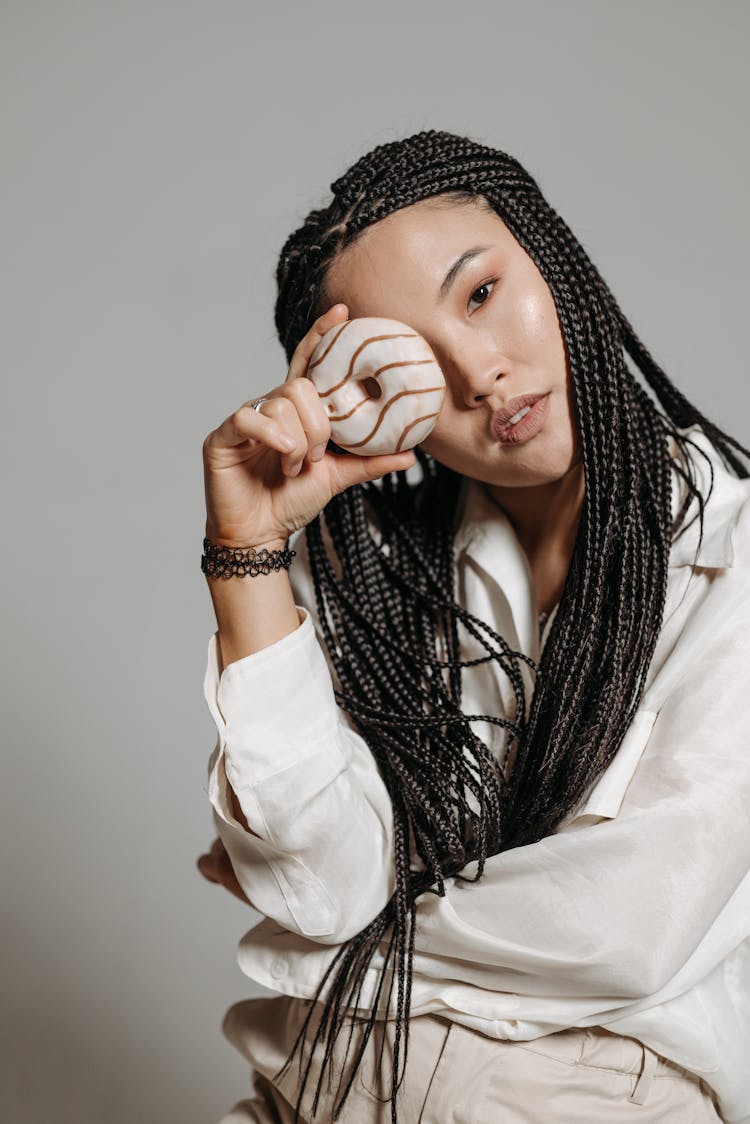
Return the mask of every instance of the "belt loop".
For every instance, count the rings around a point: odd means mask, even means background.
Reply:
[[[628,1099],[631,1102],[642,1105],[646,1103],[649,1093],[652,1079],[657,1067],[658,1055],[645,1044],[641,1043],[643,1054],[642,1068],[634,1089]]]

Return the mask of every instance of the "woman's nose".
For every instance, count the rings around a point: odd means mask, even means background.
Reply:
[[[496,354],[489,356],[485,354],[473,354],[463,353],[444,354],[441,365],[447,382],[452,389],[455,397],[468,407],[478,407],[497,387],[505,373],[502,359]]]

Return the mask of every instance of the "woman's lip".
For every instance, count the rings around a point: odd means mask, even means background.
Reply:
[[[510,400],[504,409],[493,415],[492,426],[496,438],[503,444],[518,444],[531,438],[541,429],[548,411],[549,391],[545,394],[532,394],[518,397]],[[526,405],[532,408],[514,425],[509,425],[507,420]]]

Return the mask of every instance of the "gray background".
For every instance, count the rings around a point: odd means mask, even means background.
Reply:
[[[201,440],[243,401],[282,381],[287,369],[272,324],[275,262],[284,238],[310,208],[326,202],[330,182],[371,146],[429,126],[467,133],[521,158],[590,252],[640,334],[677,383],[712,419],[748,444],[748,40],[750,4],[723,2],[483,2],[372,3],[4,1],[0,7],[0,102],[4,191],[2,333],[4,689],[2,1041],[1,1116],[9,1122],[211,1124],[247,1090],[247,1067],[219,1031],[228,1004],[257,991],[235,963],[236,942],[258,916],[199,876],[194,863],[213,837],[204,777],[215,731],[201,694],[206,644],[215,624],[199,563],[203,523]]]

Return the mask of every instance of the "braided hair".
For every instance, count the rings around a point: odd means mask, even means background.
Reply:
[[[288,360],[316,318],[327,308],[326,275],[334,260],[365,228],[401,208],[435,195],[491,207],[535,263],[552,292],[565,345],[577,410],[586,494],[562,597],[539,663],[510,648],[502,637],[455,602],[453,545],[462,476],[416,448],[421,478],[413,484],[404,470],[351,488],[333,498],[305,531],[319,619],[336,678],[335,697],[368,744],[392,800],[395,849],[395,891],[379,915],[338,949],[323,977],[280,1077],[306,1036],[313,1010],[324,1005],[312,1048],[328,1033],[312,1113],[316,1112],[326,1063],[332,1070],[334,1042],[352,1008],[358,1007],[368,966],[378,950],[383,964],[372,1006],[332,1118],[339,1117],[381,1006],[389,1013],[397,976],[390,1117],[396,1122],[400,1043],[407,1058],[414,935],[418,898],[425,893],[445,894],[445,878],[478,881],[489,856],[537,841],[553,832],[613,759],[636,712],[662,624],[671,544],[682,530],[693,499],[698,505],[702,540],[705,498],[697,486],[690,446],[705,455],[681,430],[698,423],[729,468],[740,478],[750,474],[731,447],[750,459],[750,452],[704,417],[672,383],[643,346],[579,241],[544,198],[535,181],[513,157],[463,136],[431,129],[375,147],[332,184],[333,201],[311,212],[283,246],[277,270],[276,328]],[[514,714],[473,715],[461,709],[462,668],[495,660],[513,687]],[[504,728],[510,777],[469,724],[478,719]],[[487,653],[473,661],[460,658],[459,622]],[[686,497],[672,521],[670,472],[673,467],[686,483]],[[535,674],[532,698],[526,698],[524,664]],[[313,1051],[294,1106],[297,1121]],[[627,364],[627,354],[654,394],[650,395]],[[680,449],[684,466],[669,453],[669,435]],[[387,999],[381,1004],[384,981],[391,974]],[[460,872],[475,861],[474,877]]]

